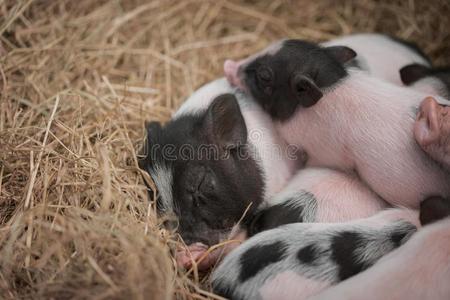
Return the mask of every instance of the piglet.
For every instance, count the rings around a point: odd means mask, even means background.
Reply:
[[[163,125],[155,122],[148,123],[145,144],[139,159],[140,167],[149,173],[155,184],[158,192],[156,201],[158,213],[172,215],[177,219],[176,227],[187,248],[179,251],[177,255],[180,266],[190,267],[192,261],[205,256],[198,268],[207,268],[213,264],[219,256],[219,252],[208,252],[209,248],[230,238],[230,234],[235,225],[253,215],[260,206],[282,189],[302,162],[291,151],[277,133],[270,117],[248,96],[238,92],[223,78],[205,85],[187,99],[169,122]]]
[[[423,100],[420,106],[416,121],[414,127],[414,135],[417,141],[424,151],[430,155],[433,159],[449,170],[450,170],[450,106],[441,105],[432,97],[428,97]],[[450,186],[450,175],[448,181]]]
[[[308,153],[308,165],[336,168],[343,170],[354,170],[367,185],[382,198],[391,204],[417,209],[421,200],[434,195],[446,198],[450,197],[450,185],[448,181],[448,173],[422,151],[415,141],[412,134],[415,120],[415,112],[426,95],[415,90],[394,85],[360,71],[350,70],[345,67],[346,63],[355,57],[356,53],[351,49],[344,46],[322,47],[313,43],[299,40],[287,40],[277,52],[256,58],[244,66],[232,77],[241,82],[237,86],[243,86],[277,122],[278,131],[288,144],[300,147]],[[441,103],[449,103],[448,100],[440,98]]]
[[[260,233],[246,241],[239,247],[232,251],[212,274],[212,280],[213,290],[220,295],[232,299],[305,299],[318,293],[328,287],[334,285],[355,275],[375,264],[382,257],[407,241],[420,225],[416,212],[404,209],[394,209],[381,212],[374,216],[366,219],[345,223],[299,223],[286,225]]]
[[[421,206],[421,216],[426,215],[440,216],[445,219],[433,223],[424,227],[415,234],[401,247],[382,258],[371,268],[317,295],[310,299],[319,300],[335,299],[356,300],[362,299],[369,300],[387,299],[398,300],[406,299],[411,300],[421,300],[425,299],[442,300],[450,299],[450,217],[450,207],[448,206],[443,210],[443,199],[428,199],[426,206]]]

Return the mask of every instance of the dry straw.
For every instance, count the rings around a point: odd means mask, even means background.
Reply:
[[[150,201],[136,161],[136,152],[142,140],[145,120],[166,121],[187,95],[204,83],[220,75],[224,59],[243,57],[282,37],[296,37],[319,40],[358,31],[382,31],[415,41],[440,65],[450,64],[450,4],[449,0],[347,1],[280,1],[122,0],[109,1],[93,0],[0,0],[0,294],[0,299],[63,299],[67,298],[118,299],[168,299],[174,296],[183,299],[215,298],[209,291],[207,277],[201,276],[194,270],[187,274],[176,268],[171,253],[178,242],[175,234],[163,230]]]

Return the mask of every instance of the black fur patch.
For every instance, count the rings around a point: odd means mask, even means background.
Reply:
[[[269,265],[277,262],[283,259],[285,255],[285,251],[287,247],[283,242],[280,241],[265,245],[258,245],[253,247],[249,249],[241,256],[240,261],[241,268],[239,276],[240,281],[244,282],[257,274],[261,270]]]
[[[422,225],[426,225],[440,220],[449,216],[450,216],[450,199],[445,199],[441,197],[430,197],[420,203],[420,220]]]
[[[407,241],[406,237],[409,237],[411,233],[417,230],[417,229],[413,224],[409,223],[405,223],[404,226],[401,226],[397,228],[391,233],[390,238],[395,248],[399,247]]]
[[[367,266],[360,262],[356,260],[356,256],[355,252],[359,245],[364,242],[364,239],[359,233],[351,231],[347,231],[343,232],[340,232],[336,235],[332,237],[331,246],[331,257],[336,263],[339,269],[338,274],[340,281],[344,280],[364,270]]]
[[[296,39],[284,41],[280,49],[274,54],[260,56],[239,71],[240,76],[247,87],[250,93],[260,104],[274,119],[283,120],[289,119],[295,112],[299,106],[308,107],[319,101],[320,91],[335,84],[348,75],[343,63],[338,59],[334,52],[330,49],[335,47],[324,48],[314,43]],[[306,78],[303,85],[296,86],[296,82],[295,78]],[[261,72],[264,76],[260,76]]]
[[[307,265],[315,264],[321,253],[320,249],[319,249],[313,244],[306,246],[299,250],[297,254],[297,257],[299,261],[303,264],[309,264]]]

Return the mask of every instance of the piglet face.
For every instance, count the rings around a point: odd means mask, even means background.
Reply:
[[[427,97],[421,104],[414,127],[414,134],[417,141],[422,148],[435,160],[450,169],[450,107],[438,104],[436,100],[432,97]]]
[[[236,62],[227,59],[224,65],[224,71],[229,83],[252,95],[269,114],[275,119],[286,120],[300,107],[306,108],[312,106],[322,98],[324,89],[331,86],[347,75],[343,64],[356,56],[355,52],[348,47],[338,46],[323,48],[315,44],[299,40],[286,40],[274,44],[249,58]]]
[[[249,205],[249,216],[262,200],[263,182],[259,166],[253,155],[251,147],[247,142],[247,129],[235,96],[228,93],[216,98],[205,112],[192,115],[183,115],[171,121],[163,127],[154,123],[148,126],[148,135],[144,154],[140,162],[141,168],[149,172],[158,190],[157,208],[162,213],[174,213],[178,220],[178,231],[186,244],[199,242],[205,245],[214,245],[227,236],[234,224],[240,220]]]

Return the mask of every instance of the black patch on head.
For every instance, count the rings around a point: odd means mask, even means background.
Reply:
[[[391,242],[393,243],[394,248],[397,248],[402,245],[408,240],[411,235],[411,233],[415,232],[417,229],[413,224],[409,223],[405,223],[400,226],[396,227],[392,233],[390,235]]]
[[[388,37],[394,41],[403,45],[411,50],[423,58],[431,65],[431,61],[430,59],[425,53],[416,43],[409,41],[393,36],[387,35]]]
[[[257,274],[261,270],[269,265],[277,262],[283,259],[286,253],[285,253],[287,246],[283,242],[279,241],[270,244],[264,245],[258,245],[253,247],[249,249],[241,256],[240,261],[241,268],[240,271],[239,278],[241,282],[244,282]]]
[[[331,257],[335,262],[339,270],[338,275],[340,281],[344,280],[362,271],[368,267],[363,262],[357,261],[357,256],[355,252],[361,243],[364,243],[364,239],[359,233],[352,231],[339,232],[339,233],[332,237],[331,244]]]
[[[179,232],[186,243],[200,242],[210,245],[217,243],[222,235],[227,233],[240,218],[251,203],[250,208],[246,216],[252,216],[262,201],[264,184],[260,167],[252,155],[253,151],[247,141],[247,129],[236,99],[233,95],[225,94],[216,98],[206,111],[197,114],[183,115],[169,122],[163,127],[154,123],[150,124],[147,128],[147,138],[139,164],[141,168],[148,172],[153,176],[161,169],[169,170],[173,177],[171,190],[173,195],[174,207],[173,213],[179,218]],[[162,202],[158,201],[156,206],[162,211]],[[157,182],[156,178],[152,179]]]
[[[302,264],[311,265],[315,264],[322,253],[322,251],[316,246],[317,245],[311,244],[300,249],[297,254],[297,258]]]
[[[445,199],[441,197],[434,197],[430,197],[420,203],[420,220],[422,225],[426,225],[440,220],[449,216],[450,216],[450,199]]]
[[[344,64],[355,57],[356,53],[348,47],[343,46],[323,47],[310,42],[299,40],[288,40],[283,42],[281,49],[272,55],[268,54],[257,58],[245,66],[243,70],[239,70],[239,74],[250,93],[274,119],[285,120],[292,116],[298,107],[309,107],[321,100],[324,89],[334,85],[348,75]]]

